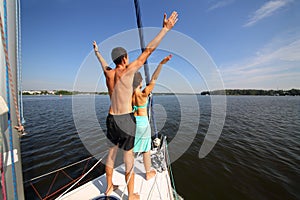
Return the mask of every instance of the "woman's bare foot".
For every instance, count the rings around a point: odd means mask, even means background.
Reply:
[[[139,195],[136,193],[129,195],[128,200],[140,200],[140,195]]]
[[[150,170],[152,171],[146,172],[146,180],[150,180],[151,178],[155,177],[156,173],[156,171],[154,170]]]
[[[105,193],[106,196],[109,196],[114,190],[118,189],[118,185],[112,185],[109,187],[107,187],[107,189]]]

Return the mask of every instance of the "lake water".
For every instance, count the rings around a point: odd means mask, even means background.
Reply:
[[[172,160],[172,168],[177,192],[186,199],[300,199],[300,97],[238,96],[226,96],[226,117],[221,136],[212,151],[204,158],[200,159],[198,156],[200,148],[211,121],[211,100],[210,96],[172,95],[164,96],[155,96],[155,117],[158,129],[162,134],[167,135],[170,142],[170,155],[179,155]],[[24,113],[26,130],[29,134],[21,139],[21,143],[26,199],[54,198],[50,194],[88,170],[97,160],[96,158],[64,170],[35,180],[29,181],[34,178],[91,156],[91,154],[99,153],[99,157],[107,148],[104,144],[105,121],[109,104],[108,96],[100,95],[96,96],[77,96],[75,104],[71,96],[24,96]],[[84,181],[85,182],[103,173],[103,165],[99,165]],[[171,145],[178,135],[183,145]]]

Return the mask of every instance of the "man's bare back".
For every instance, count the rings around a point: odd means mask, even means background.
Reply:
[[[119,115],[128,113],[132,112],[131,100],[132,92],[133,92],[132,85],[134,73],[134,71],[130,70],[127,69],[127,66],[118,66],[114,69],[109,69],[105,72],[106,82],[106,86],[107,86],[111,102],[109,113],[113,115]]]

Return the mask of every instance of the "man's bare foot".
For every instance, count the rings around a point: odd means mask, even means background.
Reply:
[[[156,171],[154,170],[150,170],[152,171],[146,172],[146,180],[150,180],[151,178],[155,177],[156,173]]]
[[[118,189],[118,185],[112,185],[109,187],[107,187],[107,189],[105,193],[106,196],[108,196],[114,191],[117,189]]]
[[[140,195],[139,195],[136,193],[129,195],[128,200],[140,200]]]

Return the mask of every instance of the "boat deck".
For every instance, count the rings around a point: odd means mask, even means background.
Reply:
[[[145,171],[144,166],[142,160],[142,156],[135,159],[135,170],[134,168],[135,176],[135,181],[134,192],[139,194],[141,200],[147,199],[160,200],[173,200],[173,190],[171,186],[170,178],[167,170],[159,172],[158,171],[155,177],[147,181],[145,178]],[[103,196],[107,186],[106,182],[106,178],[105,174],[85,184],[80,187],[73,190],[61,197],[60,200],[77,200],[79,199],[96,200],[100,197]],[[116,197],[120,199],[124,191],[123,199],[128,199],[128,195],[127,190],[125,179],[125,168],[124,164],[116,168],[115,169],[113,175],[113,184],[120,186],[110,195]]]

